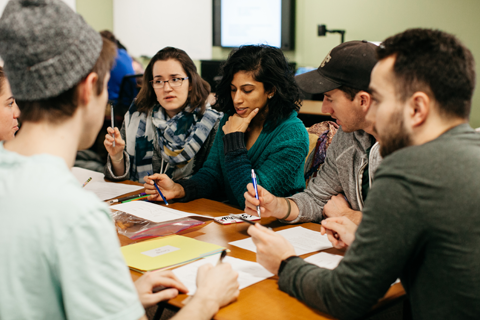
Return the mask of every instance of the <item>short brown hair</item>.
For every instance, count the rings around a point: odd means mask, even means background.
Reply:
[[[25,122],[36,122],[45,120],[54,123],[58,123],[66,118],[70,118],[75,112],[78,106],[78,84],[84,80],[90,73],[96,73],[98,76],[95,86],[95,94],[99,95],[103,92],[105,75],[111,70],[116,54],[116,47],[112,42],[102,37],[103,43],[102,49],[96,63],[92,69],[77,85],[55,97],[36,101],[16,101],[21,111],[20,121]]]
[[[409,98],[417,91],[423,91],[437,102],[441,113],[447,116],[455,116],[464,119],[468,119],[471,107],[471,101],[475,85],[475,65],[472,53],[454,36],[439,30],[423,29],[416,28],[408,30],[388,38],[377,48],[377,57],[381,60],[391,56],[395,57],[393,69],[393,74],[395,89],[399,99],[403,102]]]
[[[345,86],[342,86],[337,89],[341,91],[343,91],[347,98],[349,98],[352,102],[354,99],[358,92],[363,91],[363,90],[353,88]]]
[[[0,66],[0,94],[2,93],[3,87],[2,89],[5,79],[5,75],[3,69],[4,68]]]
[[[178,61],[182,66],[188,77],[192,88],[188,95],[187,101],[183,107],[184,108],[189,104],[192,108],[189,112],[194,112],[196,108],[200,107],[202,115],[205,110],[205,103],[210,91],[210,85],[204,80],[200,76],[197,72],[196,66],[186,52],[180,49],[171,47],[165,47],[156,53],[154,57],[150,61],[144,73],[142,87],[134,103],[135,103],[137,110],[141,113],[147,113],[157,102],[157,98],[154,90],[150,82],[153,78],[153,67],[156,61],[165,61],[171,59]]]

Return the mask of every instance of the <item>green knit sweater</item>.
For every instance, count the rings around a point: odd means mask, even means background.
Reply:
[[[230,204],[243,208],[245,203],[244,196],[247,184],[251,182],[251,169],[254,169],[257,177],[258,184],[277,196],[290,196],[305,189],[305,181],[303,175],[304,163],[308,150],[308,134],[303,124],[297,117],[297,112],[292,112],[288,118],[271,130],[271,122],[266,122],[262,131],[254,145],[248,150],[246,149],[244,133],[236,132],[225,135],[222,128],[228,118],[228,114],[223,118],[208,157],[204,165],[191,179],[177,181],[184,187],[186,196],[179,200],[183,202],[189,201],[199,198],[220,198],[222,194],[228,199]]]

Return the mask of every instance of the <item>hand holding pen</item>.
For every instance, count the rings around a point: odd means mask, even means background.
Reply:
[[[112,162],[118,161],[119,162],[123,159],[123,152],[125,148],[125,142],[122,138],[118,128],[107,127],[107,133],[105,136],[104,145],[109,155]]]
[[[280,213],[284,215],[285,214],[280,212],[278,205],[285,204],[284,198],[278,198],[273,195],[260,185],[257,185],[257,192],[255,190],[253,183],[249,183],[247,186],[247,190],[244,195],[245,199],[245,208],[244,213],[251,215],[258,215],[257,207],[259,207],[263,218],[271,217],[280,218],[276,216]],[[256,195],[258,193],[258,200]]]
[[[255,197],[258,201],[259,199],[258,190],[257,186],[257,182],[255,172],[253,168],[251,171],[251,174],[252,182],[255,192]],[[256,208],[257,214],[261,219],[261,214],[260,205],[257,205]]]
[[[172,180],[165,174],[152,174],[154,175],[145,176],[144,179],[145,183],[144,185],[146,194],[149,194],[148,200],[153,201],[163,201],[168,204],[167,200],[184,197],[185,193],[183,187]]]

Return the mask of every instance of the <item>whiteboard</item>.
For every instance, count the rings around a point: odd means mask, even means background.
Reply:
[[[165,46],[172,46],[185,50],[193,60],[212,59],[212,0],[114,0],[113,6],[114,34],[133,56],[145,55],[150,57]]]
[[[76,12],[76,0],[62,0],[65,2]],[[3,12],[3,11],[9,0],[0,0],[0,16]]]

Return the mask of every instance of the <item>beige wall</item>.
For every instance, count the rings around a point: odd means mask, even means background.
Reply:
[[[297,0],[296,19],[296,50],[291,52],[286,52],[286,56],[292,61],[296,61],[298,66],[318,66],[330,49],[340,43],[340,34],[330,34],[325,37],[317,37],[315,27],[319,24],[326,24],[328,29],[346,29],[346,41],[366,39],[372,41],[380,41],[391,35],[412,27],[438,28],[458,36],[472,51],[477,61],[477,73],[480,73],[480,20],[477,16],[480,12],[480,1],[475,0],[307,0]],[[97,30],[106,29],[113,30],[113,0],[77,0],[77,11]],[[474,97],[470,124],[474,127],[480,127],[480,94],[478,90]],[[214,59],[225,59],[231,50],[213,47],[212,54]]]
[[[76,8],[78,13],[83,16],[86,22],[90,24],[95,30],[100,31],[105,30],[109,30],[113,32],[113,0],[76,0]]]

